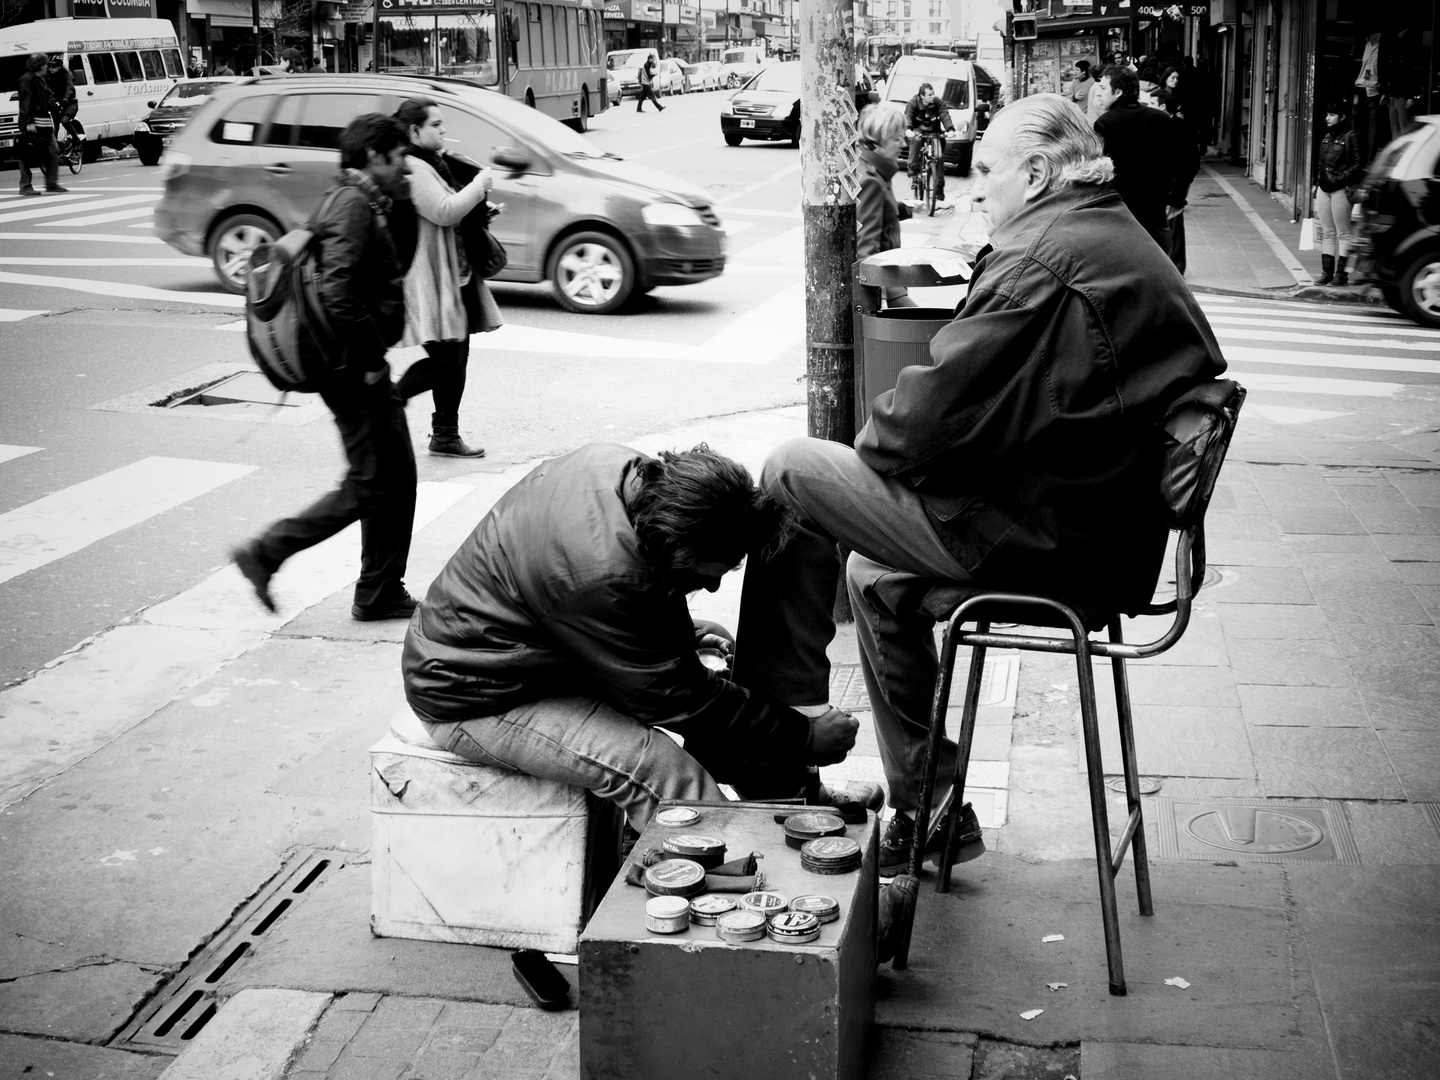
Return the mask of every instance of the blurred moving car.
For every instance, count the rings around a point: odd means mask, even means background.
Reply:
[[[1417,117],[1417,126],[1385,146],[1376,157],[1358,193],[1360,219],[1351,246],[1357,276],[1375,282],[1388,306],[1425,326],[1440,327],[1440,114]]]
[[[946,51],[917,49],[914,54],[900,57],[894,63],[885,85],[884,102],[902,111],[926,81],[931,83],[937,95],[949,110],[954,129],[945,135],[945,162],[964,176],[970,172],[977,129],[975,72],[973,64]],[[908,157],[908,145],[902,145],[901,161]]]
[[[240,81],[238,77],[213,77],[180,80],[158,101],[147,101],[150,112],[141,120],[136,123],[132,139],[141,163],[146,166],[153,166],[157,164],[164,149],[183,128],[196,109],[210,98],[218,87]]]
[[[720,114],[722,134],[728,146],[739,146],[744,139],[767,141],[789,140],[798,148],[800,132],[801,61],[777,62],[762,68],[740,89],[731,94],[721,105]],[[878,100],[868,73],[857,63],[854,88],[857,111]]]
[[[507,248],[508,263],[496,281],[552,282],[559,303],[570,311],[599,314],[620,310],[633,296],[657,286],[695,283],[721,274],[725,266],[725,233],[708,194],[682,180],[604,152],[567,126],[516,101],[459,79],[319,74],[306,76],[247,79],[221,89],[200,107],[161,159],[164,192],[154,214],[154,234],[184,253],[208,256],[224,289],[243,293],[250,251],[308,220],[336,175],[338,135],[354,117],[373,112],[392,114],[402,99],[424,94],[443,109],[447,147],[497,169],[491,201],[506,207],[491,225],[492,234]]]
[[[687,80],[684,67],[680,61],[673,57],[661,59],[658,63],[654,81],[654,88],[657,96],[665,94],[680,94],[688,92]]]

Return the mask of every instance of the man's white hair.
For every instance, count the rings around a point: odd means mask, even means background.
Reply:
[[[1096,185],[1109,182],[1114,176],[1113,162],[1105,155],[1103,142],[1094,131],[1084,113],[1068,98],[1055,94],[1040,94],[1023,98],[1006,106],[996,114],[996,120],[1004,119],[1008,127],[1009,152],[1021,158],[1038,156],[1049,163],[1051,180],[1049,190],[1056,191],[1079,185]]]

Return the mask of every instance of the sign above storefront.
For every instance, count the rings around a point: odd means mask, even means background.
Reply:
[[[481,10],[492,10],[495,5],[495,0],[378,0],[380,11],[391,13],[425,13],[429,14],[466,13]]]
[[[151,18],[155,17],[153,0],[71,0],[70,13],[77,18]]]
[[[1209,3],[1195,3],[1158,4],[1143,4],[1139,6],[1136,13],[1143,16],[1160,17],[1177,21],[1189,17],[1208,17],[1211,9]]]

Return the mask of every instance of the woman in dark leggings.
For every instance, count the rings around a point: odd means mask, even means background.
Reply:
[[[471,213],[480,212],[492,184],[492,170],[483,167],[467,185],[456,184],[444,151],[444,126],[439,107],[430,99],[413,98],[403,101],[395,115],[411,134],[409,185],[417,221],[417,249],[404,283],[407,326],[401,345],[424,344],[427,355],[410,366],[396,385],[405,400],[429,390],[434,404],[429,451],[433,455],[471,458],[484,456],[484,449],[469,446],[459,434],[459,407],[465,386],[471,333],[490,331],[501,325],[499,309],[473,264],[456,227]]]

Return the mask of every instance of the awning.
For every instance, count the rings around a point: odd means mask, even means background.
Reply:
[[[1079,31],[1109,29],[1130,26],[1131,15],[1102,16],[1071,16],[1047,19],[1037,19],[1035,24],[1037,37],[1067,36]],[[1142,25],[1148,25],[1156,20],[1156,16],[1140,15],[1136,20]]]
[[[400,29],[428,30],[432,28],[443,29],[475,29],[482,26],[481,19],[493,18],[493,10],[477,10],[474,16],[459,14],[443,14],[435,15],[427,14],[422,10],[401,14],[380,16],[380,20]]]
[[[206,18],[211,26],[230,27],[253,27],[252,7],[249,0],[186,0],[186,11],[190,16]],[[260,17],[262,26],[272,27],[279,16],[280,0],[260,0]]]

